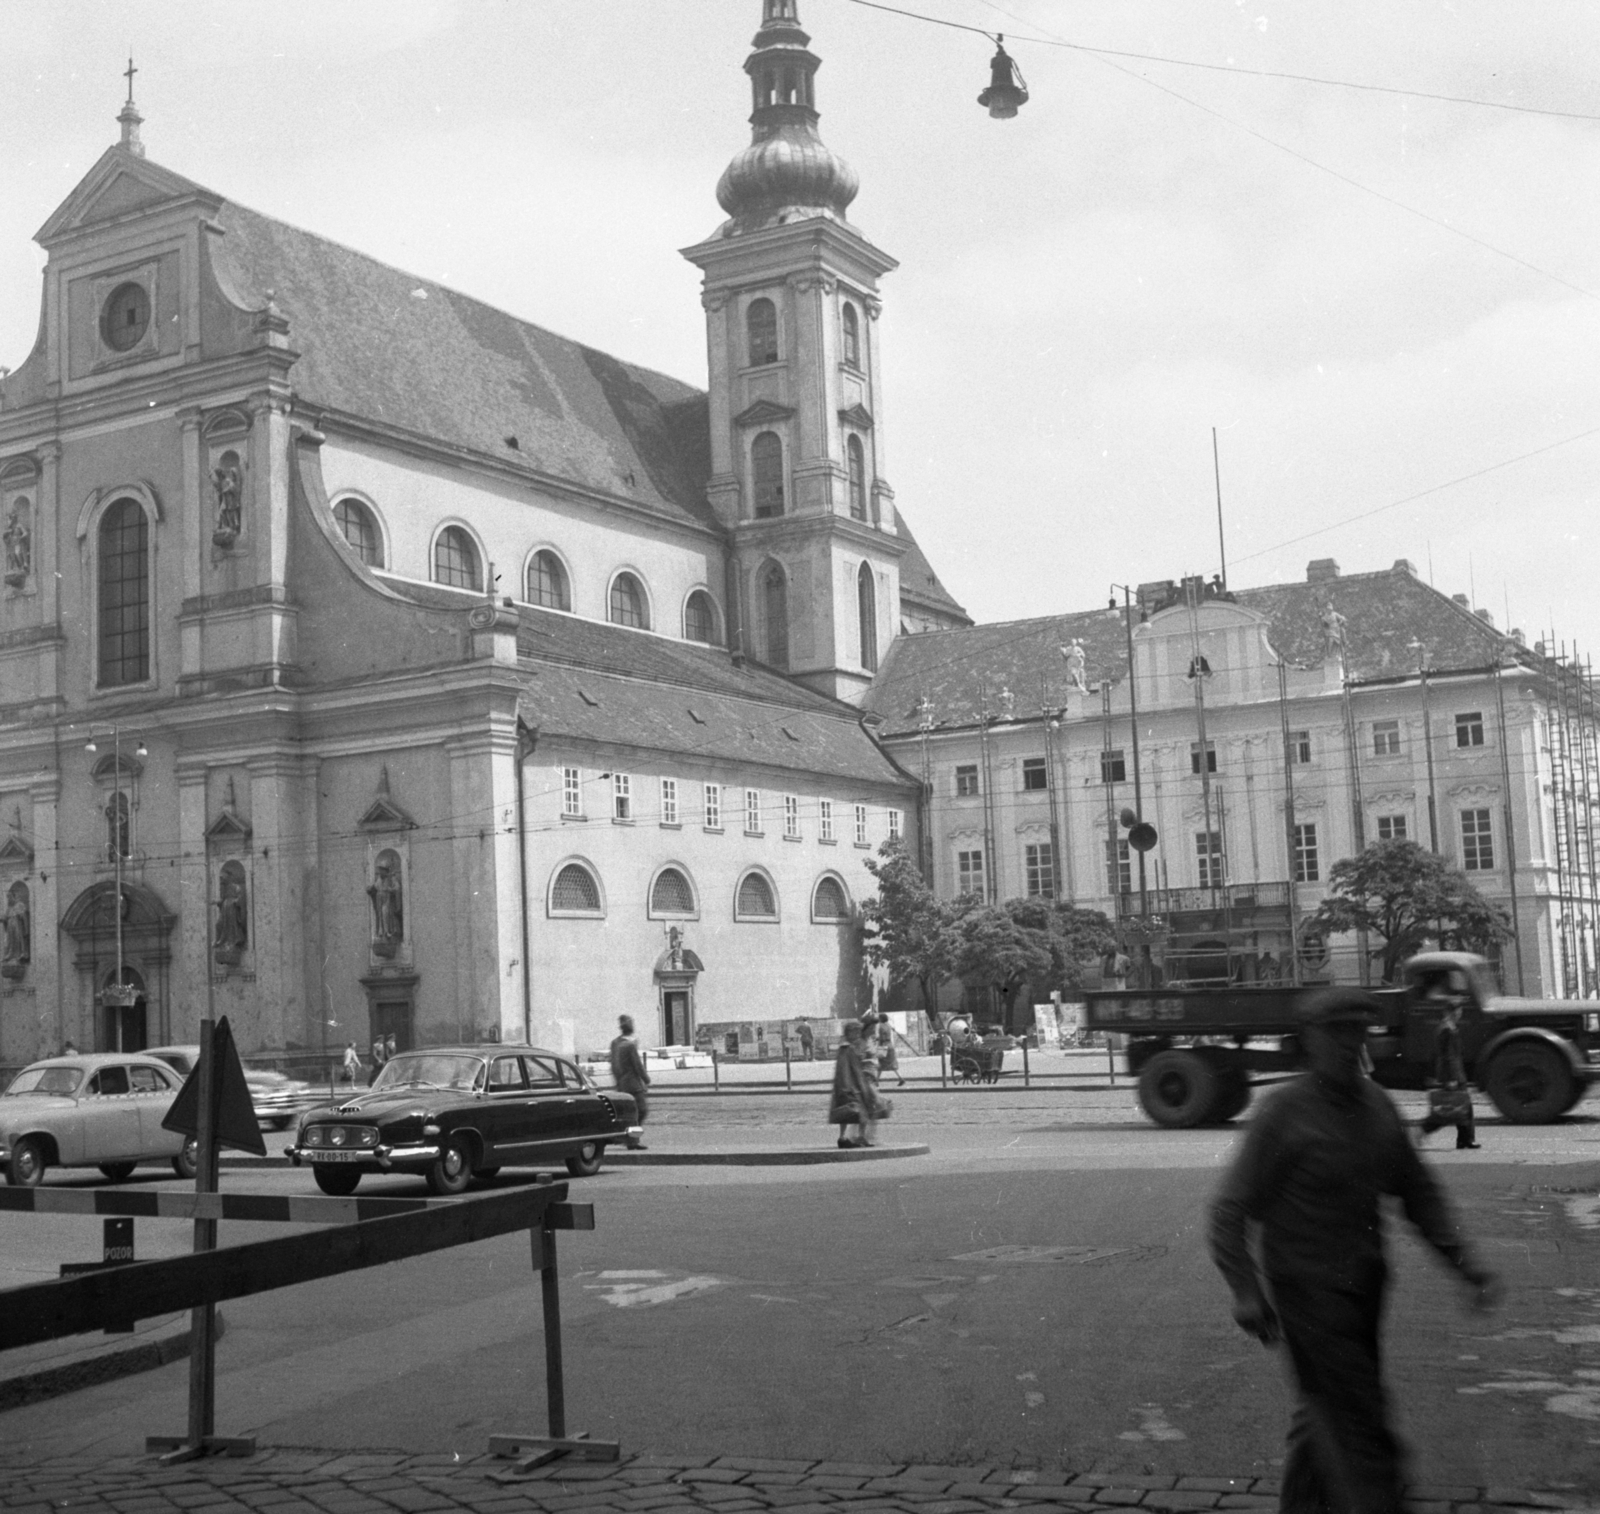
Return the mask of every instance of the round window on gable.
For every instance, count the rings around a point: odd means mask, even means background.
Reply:
[[[142,284],[130,281],[115,288],[103,306],[101,317],[101,336],[106,345],[116,352],[128,352],[142,340],[149,326],[151,312],[148,293]]]

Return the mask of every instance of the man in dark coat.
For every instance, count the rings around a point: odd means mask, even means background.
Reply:
[[[648,1087],[650,1080],[636,1039],[634,1022],[630,1016],[619,1016],[619,1034],[610,1045],[610,1066],[614,1081],[619,1090],[632,1096],[637,1107],[639,1127],[644,1125],[648,1111]],[[634,1138],[627,1142],[627,1149],[645,1150],[642,1139]]]
[[[1472,1257],[1443,1194],[1419,1158],[1389,1097],[1364,1074],[1361,1059],[1368,1025],[1376,1018],[1374,1002],[1360,990],[1335,988],[1315,992],[1301,1001],[1302,1039],[1311,1070],[1264,1100],[1212,1205],[1210,1240],[1213,1257],[1234,1293],[1233,1315],[1240,1327],[1269,1346],[1283,1340],[1301,1393],[1289,1431],[1279,1507],[1287,1514],[1401,1514],[1401,1449],[1390,1429],[1381,1375],[1379,1329],[1387,1274],[1379,1216],[1379,1195],[1398,1195],[1408,1220],[1471,1288],[1474,1307],[1492,1307],[1499,1283]],[[1250,1226],[1259,1226],[1265,1287],[1248,1244]]]
[[[1445,1010],[1436,1031],[1433,1082],[1442,1093],[1457,1095],[1456,1109],[1446,1114],[1430,1100],[1430,1112],[1419,1125],[1419,1137],[1426,1137],[1448,1123],[1456,1126],[1456,1149],[1480,1149],[1475,1137],[1475,1122],[1459,1031],[1460,1013],[1459,1001],[1452,1001]]]

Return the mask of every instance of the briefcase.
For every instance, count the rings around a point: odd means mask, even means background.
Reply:
[[[1430,1115],[1435,1121],[1442,1123],[1462,1122],[1472,1117],[1471,1091],[1464,1087],[1436,1087],[1428,1091]]]

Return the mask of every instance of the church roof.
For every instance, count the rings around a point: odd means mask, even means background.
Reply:
[[[974,723],[984,700],[995,714],[1001,689],[1012,691],[1014,715],[1024,719],[1065,705],[1068,677],[1060,649],[1076,639],[1084,645],[1087,683],[1120,682],[1127,676],[1127,649],[1123,610],[1104,608],[899,637],[892,644],[865,701],[865,709],[883,717],[882,735],[910,733],[918,729],[918,702],[925,696],[934,702],[933,719],[943,727]],[[1236,590],[1232,597],[1240,606],[1265,616],[1269,643],[1288,663],[1309,666],[1322,662],[1325,638],[1321,619],[1330,605],[1343,616],[1349,676],[1356,683],[1414,676],[1417,660],[1413,639],[1426,646],[1430,670],[1443,674],[1483,669],[1509,653],[1531,662],[1533,655],[1478,616],[1398,566],[1393,570]]]
[[[902,514],[896,509],[895,516],[897,533],[908,549],[900,562],[899,577],[901,598],[933,609],[944,614],[970,621],[966,611],[945,588],[920,548]]]
[[[858,711],[751,661],[736,664],[725,649],[656,637],[564,614],[525,611],[518,635],[520,666],[529,675],[526,718],[546,736],[640,747],[742,765],[756,764],[860,782],[903,785],[911,782],[882,752],[861,727]]]
[[[212,244],[214,263],[236,295],[254,308],[271,295],[289,322],[289,343],[299,354],[292,381],[309,404],[453,445],[635,502],[659,515],[715,526],[704,492],[710,465],[706,395],[690,385],[610,356],[443,286],[229,201],[215,217],[227,233]]]

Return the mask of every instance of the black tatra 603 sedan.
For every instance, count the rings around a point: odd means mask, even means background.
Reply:
[[[490,1178],[504,1165],[545,1166],[562,1159],[573,1176],[590,1176],[599,1170],[606,1144],[639,1137],[636,1105],[629,1094],[600,1090],[573,1061],[550,1051],[496,1045],[403,1052],[390,1059],[370,1088],[357,1091],[341,1104],[317,1107],[303,1114],[287,1154],[295,1165],[309,1165],[322,1191],[339,1197],[354,1192],[363,1173],[414,1173],[424,1176],[431,1191],[443,1195],[461,1193],[475,1177]]]

